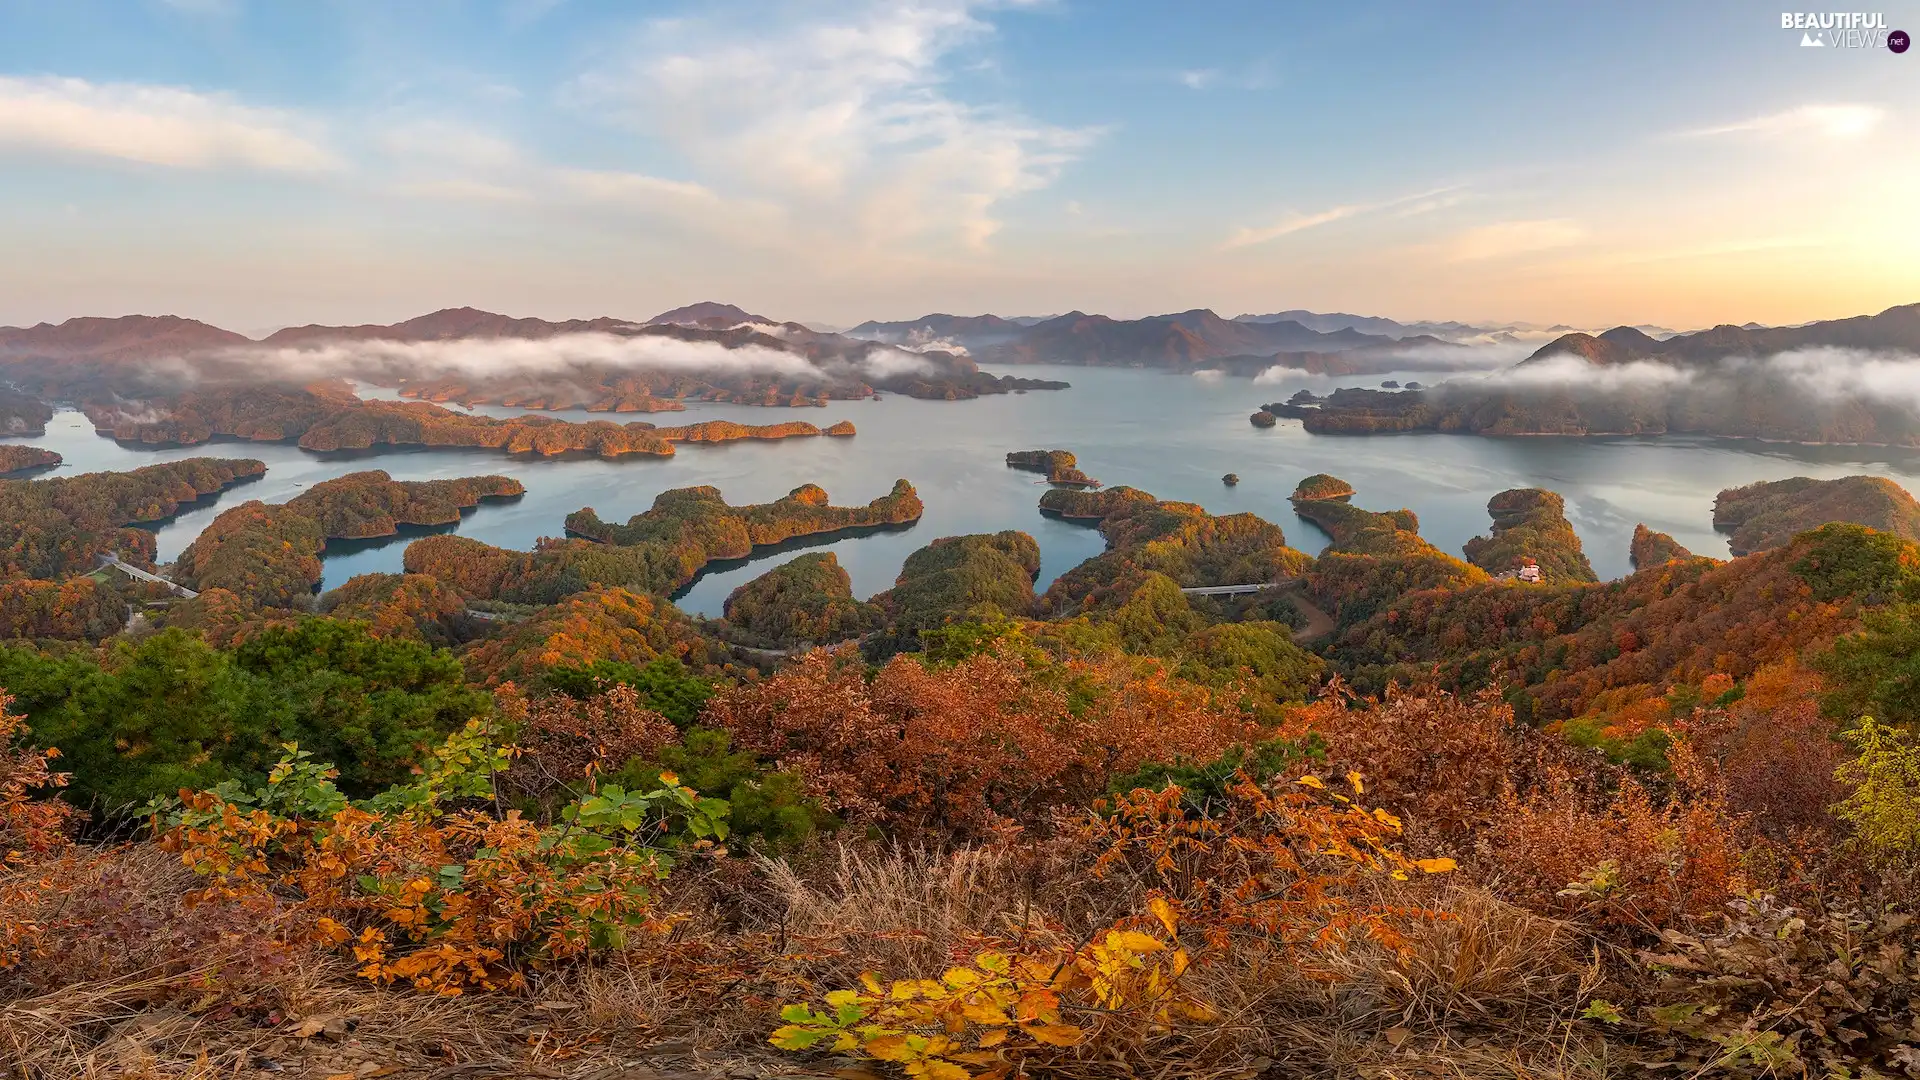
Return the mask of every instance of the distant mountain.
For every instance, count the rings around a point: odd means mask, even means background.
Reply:
[[[1702,331],[1658,339],[1635,327],[1618,327],[1597,335],[1569,333],[1537,350],[1523,365],[1539,362],[1563,355],[1574,355],[1598,366],[1613,366],[1637,360],[1660,360],[1687,366],[1737,356],[1758,357],[1811,347],[1835,347],[1920,353],[1920,303],[1892,308],[1875,315],[1815,322],[1791,327],[1737,326],[1726,324]]]
[[[1648,435],[1679,433],[1811,443],[1920,446],[1920,414],[1903,395],[1848,381],[1846,373],[1759,361],[1799,349],[1842,348],[1920,357],[1920,303],[1871,315],[1785,327],[1723,327],[1661,339],[1635,327],[1617,327],[1599,334],[1572,333],[1561,336],[1505,373],[1448,381],[1433,389],[1401,393],[1344,388],[1317,402],[1267,406],[1276,415],[1300,418],[1308,431],[1331,434],[1431,431],[1494,435]],[[1637,362],[1653,366],[1646,377],[1590,378],[1584,368],[1616,368]]]
[[[938,344],[955,345],[970,351],[1015,340],[1033,323],[991,315],[968,316],[934,313],[912,320],[884,322],[868,320],[844,332],[845,336],[913,348],[920,348]]]
[[[647,321],[647,325],[678,325],[723,328],[744,323],[776,324],[776,320],[752,314],[734,305],[710,301],[706,301],[673,309],[655,316]]]
[[[395,324],[366,324],[353,326],[309,325],[282,329],[264,339],[263,344],[274,346],[300,345],[326,340],[383,340],[412,342],[454,340],[466,338],[508,338],[541,339],[567,333],[600,331],[611,332],[634,327],[630,321],[605,317],[588,320],[549,321],[535,318],[516,318],[466,307],[441,310]]]
[[[1391,342],[1390,338],[1347,329],[1323,334],[1293,322],[1256,324],[1230,321],[1205,308],[1125,321],[1075,312],[1028,327],[1017,339],[975,351],[981,362],[1078,364],[1092,366],[1131,366],[1188,369],[1225,357],[1275,354],[1292,350],[1329,353]]]
[[[1403,323],[1390,318],[1365,316],[1346,313],[1318,313],[1301,309],[1294,309],[1265,315],[1245,314],[1235,317],[1235,322],[1258,323],[1293,322],[1310,329],[1325,333],[1348,330],[1393,338],[1403,338],[1424,335],[1451,341],[1526,328],[1514,325],[1478,326],[1455,321]]]
[[[20,360],[85,358],[111,362],[148,360],[230,346],[251,344],[246,337],[200,321],[172,316],[131,315],[117,318],[79,317],[57,324],[42,323],[28,328],[0,327],[0,358]]]
[[[644,324],[613,317],[557,321],[513,317],[468,307],[446,309],[393,324],[313,325],[283,328],[257,342],[209,324],[173,317],[84,318],[26,328],[0,328],[0,381],[31,396],[125,409],[125,403],[170,401],[202,388],[228,395],[248,387],[300,387],[317,378],[358,378],[430,400],[629,412],[675,410],[691,399],[789,406],[824,405],[828,400],[869,397],[876,389],[918,397],[950,400],[1024,390],[1065,388],[1066,383],[988,375],[967,356],[929,349],[913,360],[882,343],[811,331],[797,323],[778,324],[730,305],[708,302],[668,311]],[[624,358],[604,358],[600,348],[527,349],[518,361],[471,364],[460,349],[427,351],[411,358],[376,349],[355,350],[355,342],[474,342],[502,339],[541,341],[583,332],[635,340]],[[648,363],[644,339],[671,338],[697,347],[674,362]],[[738,363],[731,354],[746,347],[789,355],[800,362],[770,369],[762,362]],[[704,356],[705,362],[690,366],[686,356]],[[283,351],[300,353],[295,363]]]

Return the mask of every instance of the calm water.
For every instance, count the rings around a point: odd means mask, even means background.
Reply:
[[[704,403],[650,418],[663,425],[700,420],[854,422],[856,438],[682,445],[671,459],[526,460],[484,451],[416,451],[343,458],[311,454],[290,445],[230,442],[168,451],[127,448],[101,436],[75,411],[56,414],[45,437],[22,441],[56,450],[67,459],[59,474],[114,469],[195,456],[253,457],[268,464],[267,476],[183,513],[158,529],[160,559],[169,561],[223,509],[249,499],[282,502],[315,482],[359,469],[382,468],[399,480],[500,473],[521,479],[529,492],[514,503],[479,507],[457,525],[458,533],[504,547],[528,549],[539,536],[560,534],[566,514],[589,505],[608,521],[624,521],[669,488],[710,483],[736,504],[771,500],[806,482],[821,484],[838,504],[866,503],[905,476],[926,502],[925,517],[912,529],[829,543],[863,597],[890,587],[906,554],[939,536],[1006,529],[1027,530],[1044,553],[1040,585],[1103,548],[1095,530],[1041,517],[1035,506],[1044,486],[1003,464],[1006,451],[1054,446],[1075,451],[1084,470],[1107,483],[1137,486],[1164,498],[1198,502],[1216,515],[1250,510],[1281,525],[1294,545],[1316,553],[1328,539],[1292,513],[1285,499],[1301,476],[1329,471],[1356,486],[1355,504],[1372,509],[1413,508],[1428,539],[1451,553],[1489,528],[1485,500],[1502,489],[1536,486],[1558,491],[1597,571],[1605,578],[1629,573],[1628,545],[1636,521],[1667,532],[1698,553],[1726,556],[1726,541],[1711,529],[1712,498],[1724,487],[1801,475],[1828,478],[1864,471],[1912,486],[1920,476],[1920,452],[1673,438],[1483,438],[1432,434],[1346,438],[1307,435],[1295,420],[1261,431],[1246,420],[1259,403],[1285,398],[1298,386],[1371,385],[1391,376],[1263,383],[1132,370],[1022,369],[1022,375],[1067,379],[1074,388],[957,402],[923,402],[897,395],[803,411]],[[325,557],[326,588],[362,572],[399,571],[406,536],[342,548]],[[729,591],[799,552],[789,551],[704,575],[679,603],[688,610],[717,616]],[[477,411],[507,417],[521,410],[485,406]],[[1219,483],[1225,472],[1240,474],[1236,489]]]

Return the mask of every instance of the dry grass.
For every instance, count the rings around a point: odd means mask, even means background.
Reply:
[[[131,1077],[171,1080],[250,1076],[457,1079],[515,1076],[617,1080],[830,1074],[832,1066],[772,1055],[764,1045],[780,1005],[852,983],[863,970],[895,977],[932,977],[988,940],[1039,934],[1058,944],[1143,901],[1130,883],[1092,879],[1076,852],[990,845],[949,851],[842,841],[797,864],[773,859],[691,877],[671,899],[697,910],[666,937],[538,977],[527,996],[477,995],[447,999],[366,984],[340,956],[298,952],[255,966],[272,926],[256,922],[252,936],[233,933],[232,914],[187,907],[179,899],[195,881],[166,857],[143,847],[117,850],[107,864],[75,871],[68,894],[44,899],[68,916],[95,911],[99,927],[158,927],[142,940],[68,942],[51,954],[86,967],[37,967],[0,977],[0,1051],[15,1077],[49,1080]],[[1478,890],[1383,882],[1366,903],[1447,910],[1450,918],[1407,921],[1408,949],[1397,955],[1367,944],[1310,958],[1252,934],[1206,949],[1188,979],[1219,1012],[1219,1021],[1155,1035],[1122,1064],[1077,1060],[1057,1076],[1475,1078],[1588,1080],[1611,1075],[1602,1051],[1575,1038],[1570,1016],[1588,988],[1580,938],[1563,924],[1515,909]],[[95,910],[89,897],[133,887],[141,902]],[[226,944],[187,963],[180,949],[212,939]],[[745,890],[757,898],[748,916],[730,898]]]
[[[934,977],[951,965],[965,943],[1019,931],[1021,925],[1041,921],[1044,914],[1032,909],[1011,850],[1003,847],[974,847],[945,852],[916,847],[894,847],[841,843],[823,860],[803,872],[785,861],[768,860],[761,863],[768,888],[782,907],[785,933],[822,951],[840,954],[839,974],[848,980],[867,970],[887,972],[892,977]]]

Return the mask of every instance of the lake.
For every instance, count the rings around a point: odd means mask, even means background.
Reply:
[[[1428,434],[1358,437],[1314,436],[1289,419],[1263,431],[1247,421],[1261,402],[1285,399],[1295,390],[1433,377],[1419,373],[1330,379],[1305,376],[1270,382],[1136,370],[1035,366],[1017,374],[1071,381],[1073,388],[946,403],[895,396],[796,410],[704,403],[647,418],[664,425],[723,418],[751,424],[803,419],[823,426],[845,418],[857,425],[857,437],[681,445],[671,458],[543,460],[482,451],[407,450],[343,457],[309,453],[291,445],[231,441],[163,450],[126,447],[97,434],[81,414],[63,409],[40,438],[15,440],[59,451],[68,462],[54,475],[131,467],[195,456],[252,457],[266,462],[267,475],[158,525],[159,558],[171,561],[220,511],[247,500],[285,501],[319,480],[376,467],[403,481],[499,472],[523,481],[526,496],[470,511],[453,531],[495,545],[526,550],[541,536],[560,535],[566,514],[589,505],[606,521],[624,521],[669,488],[712,484],[734,504],[770,501],[805,482],[822,485],[836,504],[865,504],[904,476],[926,503],[923,520],[910,529],[847,539],[807,550],[833,550],[863,598],[889,587],[908,553],[940,536],[1018,528],[1037,538],[1043,558],[1039,587],[1104,547],[1096,530],[1040,516],[1038,476],[1004,466],[1008,450],[1063,447],[1077,454],[1082,469],[1109,485],[1131,485],[1220,514],[1250,511],[1281,525],[1293,545],[1317,554],[1328,538],[1293,514],[1286,498],[1301,477],[1327,471],[1355,485],[1355,505],[1377,510],[1411,507],[1429,541],[1457,555],[1468,538],[1489,531],[1486,499],[1511,487],[1557,490],[1597,572],[1605,579],[1629,573],[1628,544],[1637,521],[1668,533],[1697,553],[1726,557],[1726,542],[1711,527],[1712,500],[1722,488],[1801,475],[1823,478],[1870,472],[1906,484],[1920,476],[1920,451],[1863,447],[1815,447],[1682,437],[1498,438]],[[678,601],[685,610],[716,616],[731,590],[800,552],[790,549],[707,573]],[[324,559],[326,588],[361,573],[398,571],[407,537],[332,546]],[[642,419],[563,411],[543,414],[569,419]],[[525,410],[480,406],[474,411],[507,417]],[[1228,471],[1240,475],[1237,488],[1220,483]]]

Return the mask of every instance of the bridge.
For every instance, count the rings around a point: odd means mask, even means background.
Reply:
[[[1288,589],[1300,584],[1303,578],[1287,578],[1271,582],[1218,586],[1182,588],[1182,592],[1189,595],[1208,596],[1221,596],[1251,594],[1272,589]]]
[[[99,558],[102,566],[117,569],[137,580],[166,586],[177,595],[187,599],[197,598],[198,593],[168,579],[136,567],[121,560],[116,553],[101,555]]]
[[[1305,578],[1285,578],[1270,582],[1218,586],[1182,588],[1183,594],[1195,596],[1226,596],[1250,594],[1271,590],[1287,590],[1295,593],[1289,599],[1306,619],[1306,625],[1295,629],[1291,635],[1293,641],[1302,643],[1324,637],[1334,631],[1337,625],[1333,618],[1309,599],[1304,590],[1295,588],[1304,585]]]

